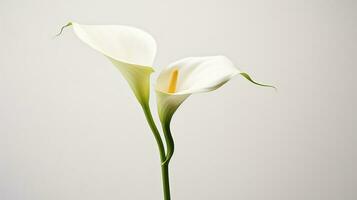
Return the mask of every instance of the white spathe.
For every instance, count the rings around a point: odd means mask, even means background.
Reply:
[[[155,40],[151,35],[144,31],[133,27],[120,25],[83,25],[73,22],[68,25],[72,25],[74,32],[79,39],[108,58],[121,72],[128,82],[140,103],[148,102],[150,91],[150,74],[154,71],[152,67],[155,58],[157,47]]]
[[[209,57],[191,57],[182,59],[175,62],[171,64],[166,68],[162,70],[157,80],[156,85],[156,90],[164,93],[168,93],[168,89],[171,76],[171,74],[174,70],[178,70],[178,79],[175,92],[170,95],[177,95],[188,94],[211,91],[217,88],[229,80],[240,72],[233,64],[229,59],[223,56],[211,56]]]
[[[72,22],[73,29],[78,38],[90,46],[94,49],[111,58],[119,61],[131,64],[151,67],[153,64],[156,55],[157,47],[156,43],[153,37],[149,34],[140,29],[128,26],[118,25],[81,25],[77,23]]]
[[[185,99],[193,93],[208,92],[217,89],[237,74],[241,73],[233,64],[229,59],[224,56],[210,56],[208,57],[190,57],[179,60],[169,65],[161,71],[156,83],[156,89],[158,105],[157,104],[161,122],[165,124],[170,122],[173,114]],[[169,92],[170,84],[172,73],[177,70],[177,79],[175,92]]]

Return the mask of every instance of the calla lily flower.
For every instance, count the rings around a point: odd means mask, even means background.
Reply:
[[[166,144],[166,150],[160,134],[153,119],[149,104],[150,90],[150,75],[154,71],[152,67],[157,50],[156,43],[152,36],[145,32],[134,27],[117,25],[83,25],[72,22],[61,28],[60,34],[65,27],[72,26],[74,32],[78,38],[86,44],[102,54],[106,57],[116,66],[127,81],[142,107],[149,125],[157,142],[160,155],[164,197],[165,200],[170,200],[169,171],[169,162],[174,152],[174,142],[170,128],[170,123],[173,115],[181,104],[191,95],[196,93],[209,92],[217,89],[223,85],[236,75],[240,74],[252,83],[262,86],[273,87],[255,82],[248,74],[237,69],[229,59],[223,56],[197,57],[191,57],[179,60],[169,65],[162,70],[156,82],[157,106]]]
[[[169,141],[168,150],[168,155],[164,163],[169,161],[173,153],[174,146],[170,128],[170,123],[173,115],[184,100],[192,94],[212,91],[219,88],[236,75],[240,74],[245,78],[255,84],[262,86],[273,87],[271,86],[258,83],[252,80],[248,74],[237,69],[231,61],[227,57],[221,56],[211,56],[209,57],[190,57],[179,60],[169,65],[166,68],[162,70],[157,80],[156,85],[157,103],[159,115],[167,141]]]
[[[254,81],[248,74],[237,69],[231,61],[226,56],[211,56],[207,57],[192,57],[186,58],[176,61],[161,71],[156,83],[156,89],[159,113],[161,122],[169,122],[174,113],[184,100],[192,94],[198,93],[209,92],[217,89],[223,85],[236,75],[240,74],[249,81],[257,85],[268,87],[273,87],[273,86],[261,84]]]
[[[105,56],[117,67],[129,84],[138,100],[142,104],[148,102],[150,94],[150,74],[154,71],[152,67],[157,50],[157,46],[155,41],[151,35],[139,29],[133,27],[120,25],[82,25],[74,22],[70,22],[61,29],[62,33],[63,28],[68,26],[72,26],[75,34],[80,40]]]

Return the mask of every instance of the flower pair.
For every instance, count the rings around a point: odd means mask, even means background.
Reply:
[[[157,46],[153,37],[147,33],[139,29],[133,27],[117,25],[83,25],[73,22],[65,26],[72,26],[75,33],[82,41],[108,58],[119,70],[128,82],[140,103],[144,103],[149,100],[150,92],[150,76],[154,69],[152,68],[157,50]],[[158,105],[161,120],[164,121],[171,117],[173,113],[182,102],[191,94],[203,92],[208,92],[217,89],[237,74],[241,75],[253,83],[263,86],[269,86],[254,82],[247,73],[242,72],[237,69],[229,59],[223,56],[211,56],[207,57],[191,57],[179,60],[169,65],[161,71],[156,83],[156,89]]]
[[[139,29],[133,27],[117,25],[83,25],[73,22],[71,22],[64,27],[72,26],[75,34],[85,43],[105,56],[117,67],[129,84],[139,102],[144,108],[148,107],[150,92],[150,76],[154,69],[152,68],[157,50],[157,46],[155,41],[151,35]],[[169,160],[173,152],[173,142],[169,127],[172,116],[183,101],[192,94],[212,91],[220,87],[236,75],[240,74],[251,82],[258,85],[272,87],[272,86],[260,84],[252,80],[248,74],[240,71],[234,65],[229,59],[223,56],[210,56],[206,57],[190,57],[179,60],[169,65],[161,71],[159,76],[156,81],[155,90],[156,90],[158,111],[160,120],[162,124],[167,143],[171,143],[172,147],[167,149],[167,154],[165,157],[165,161]]]
[[[169,163],[174,151],[174,142],[170,128],[170,123],[173,115],[182,102],[192,94],[212,91],[223,85],[233,77],[239,74],[251,82],[261,86],[274,87],[272,86],[260,84],[252,80],[248,74],[238,70],[229,59],[223,56],[195,57],[185,58],[172,63],[162,70],[157,78],[155,87],[157,98],[157,102],[158,112],[166,144],[165,149],[163,141],[151,114],[149,103],[150,91],[150,74],[155,71],[152,68],[157,49],[156,43],[152,36],[141,30],[133,27],[116,25],[83,25],[71,22],[61,29],[61,33],[65,27],[72,26],[75,33],[79,39],[108,58],[117,68],[128,82],[137,99],[142,107],[149,125],[157,142],[160,154],[164,199],[170,200],[169,171]]]

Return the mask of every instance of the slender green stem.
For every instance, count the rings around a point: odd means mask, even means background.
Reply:
[[[146,117],[148,123],[152,131],[157,143],[160,154],[161,165],[162,179],[163,188],[164,196],[164,200],[170,200],[170,194],[169,175],[169,164],[167,161],[165,164],[161,164],[165,162],[166,158],[165,150],[164,145],[162,141],[161,136],[153,119],[149,104],[147,103],[144,104],[142,104],[142,107]]]
[[[161,138],[160,134],[154,121],[152,116],[150,108],[148,104],[149,103],[145,103],[141,105],[145,114],[146,119],[152,131],[158,146],[159,151],[160,155],[160,158],[161,162],[166,159],[164,145]]]

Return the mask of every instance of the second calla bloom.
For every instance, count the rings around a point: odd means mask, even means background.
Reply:
[[[211,56],[207,57],[191,57],[179,60],[169,65],[161,71],[156,83],[156,88],[158,112],[159,116],[167,143],[167,155],[164,164],[169,162],[174,152],[174,142],[170,127],[170,123],[173,115],[180,105],[192,94],[212,91],[217,89],[223,85],[233,77],[239,74],[241,75],[251,82],[258,85],[272,87],[272,86],[260,84],[252,80],[248,74],[238,70],[228,58],[223,56]]]
[[[236,75],[240,74],[247,79],[255,84],[263,86],[269,86],[254,82],[247,73],[239,71],[227,57],[223,56],[211,56],[207,57],[191,57],[179,60],[171,64],[166,68],[161,71],[156,83],[156,89],[159,113],[161,122],[165,124],[170,122],[173,114],[185,99],[192,94],[212,91],[219,88]]]

